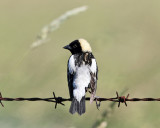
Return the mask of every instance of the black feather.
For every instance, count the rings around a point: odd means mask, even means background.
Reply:
[[[76,112],[80,115],[84,114],[85,112],[85,96],[83,97],[82,98],[80,102],[78,101],[76,100],[78,99],[73,98],[72,101],[69,112],[72,114],[76,113]]]
[[[69,71],[69,66],[67,66],[67,79],[68,79],[68,88],[69,88],[69,94],[70,94],[70,98],[72,99],[73,98],[73,77],[74,77],[74,73],[71,74]],[[68,60],[69,61],[69,60]],[[68,63],[69,63],[69,62]]]

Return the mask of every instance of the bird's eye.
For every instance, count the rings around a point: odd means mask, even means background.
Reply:
[[[73,48],[77,48],[77,45],[74,45]]]

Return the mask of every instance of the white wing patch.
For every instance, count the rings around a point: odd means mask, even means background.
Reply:
[[[69,60],[68,67],[69,69],[69,73],[73,74],[76,70],[75,62],[74,57],[74,55],[72,55]]]
[[[97,64],[95,59],[92,59],[92,63],[90,69],[92,73],[96,73],[97,71]]]

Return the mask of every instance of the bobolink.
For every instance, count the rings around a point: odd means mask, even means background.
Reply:
[[[97,86],[98,73],[98,69],[96,61],[92,53],[92,51],[90,45],[86,40],[82,39],[77,39],[79,40],[75,40],[68,45],[65,46],[64,49],[68,49],[72,54],[69,59],[68,62],[67,72],[68,84],[69,89],[70,97],[72,100],[72,102],[69,110],[71,114],[74,114],[76,112],[80,115],[82,115],[84,112],[85,114],[85,94],[89,88],[90,90],[91,88],[90,94],[91,92],[90,102],[92,102],[94,100],[96,92]]]

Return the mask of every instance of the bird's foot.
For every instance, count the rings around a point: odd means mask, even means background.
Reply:
[[[100,104],[101,100],[100,102],[99,99],[101,97],[97,96],[94,96],[94,98],[96,102],[96,106],[99,111]]]

